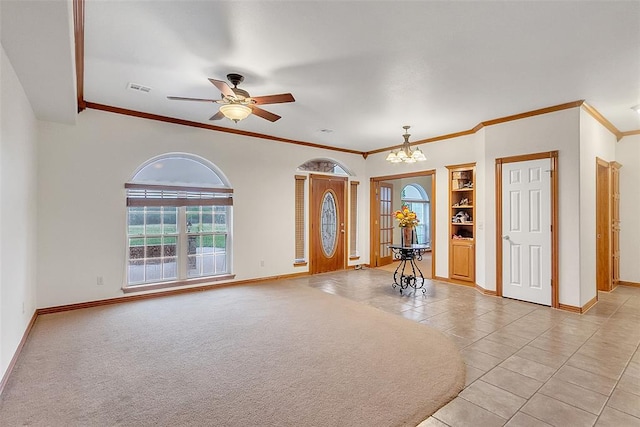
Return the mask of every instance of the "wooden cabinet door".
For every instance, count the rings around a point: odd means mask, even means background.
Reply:
[[[475,263],[474,244],[468,241],[460,240],[461,241],[451,240],[450,261],[450,275],[452,279],[474,282],[475,278]]]

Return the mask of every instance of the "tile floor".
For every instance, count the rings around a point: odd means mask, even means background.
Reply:
[[[390,272],[374,269],[365,269],[311,276],[296,279],[312,287],[351,299],[436,328],[449,336],[459,348],[467,364],[466,388],[452,401],[418,427],[441,426],[594,426],[640,426],[640,289],[621,286],[610,293],[600,293],[598,303],[584,315],[580,315],[513,300],[482,295],[473,288],[426,280],[426,293],[402,295],[391,287]]]

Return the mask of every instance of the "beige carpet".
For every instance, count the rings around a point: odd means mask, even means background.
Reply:
[[[0,399],[0,425],[67,426],[185,426],[415,426],[458,394],[464,385],[464,364],[453,342],[434,329],[337,296],[285,281],[268,284],[229,287],[203,292],[48,315],[39,317]]]

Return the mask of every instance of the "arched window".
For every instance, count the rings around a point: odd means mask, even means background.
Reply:
[[[416,229],[416,235],[419,243],[430,246],[430,202],[427,192],[418,184],[408,184],[403,188],[401,198],[402,204],[407,206],[416,213],[419,223]]]
[[[326,173],[344,176],[349,176],[353,175],[346,167],[334,160],[323,158],[316,158],[306,162],[298,167],[298,171],[305,172],[315,172]]]
[[[126,186],[127,192],[127,289],[137,291],[150,286],[157,287],[178,285],[204,281],[225,279],[230,277],[230,220],[233,191],[224,175],[211,163],[200,157],[183,153],[171,153],[151,159],[140,166]]]

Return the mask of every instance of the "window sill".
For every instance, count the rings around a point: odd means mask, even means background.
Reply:
[[[303,262],[294,262],[293,266],[295,267],[299,267],[306,266],[308,263],[305,261],[301,261]]]
[[[147,284],[122,286],[122,290],[124,294],[130,293],[147,291],[170,288],[194,285],[214,282],[235,279],[235,274],[226,274],[224,275],[214,276],[176,281],[163,282]]]

